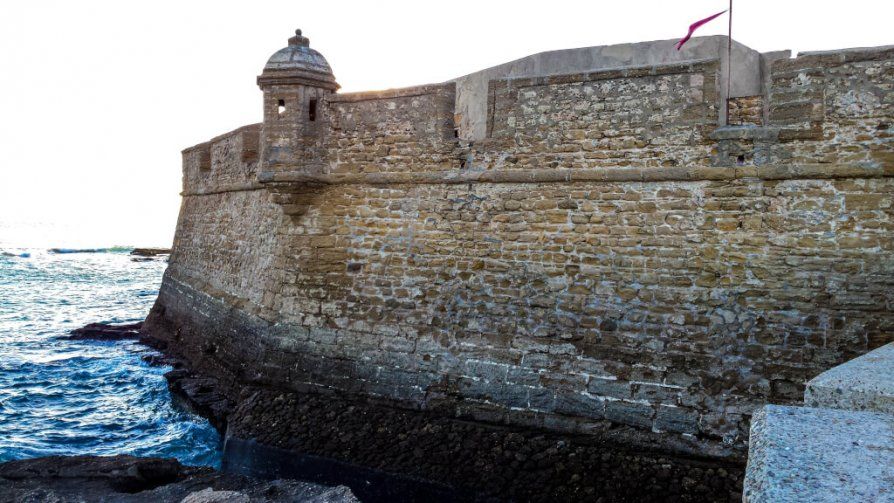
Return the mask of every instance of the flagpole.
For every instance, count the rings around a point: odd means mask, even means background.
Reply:
[[[726,110],[726,125],[730,126],[730,110],[731,88],[732,46],[732,26],[733,4],[733,0],[729,0],[728,25],[728,47],[727,70]]]

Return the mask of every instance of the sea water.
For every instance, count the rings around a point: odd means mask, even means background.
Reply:
[[[219,465],[219,436],[206,420],[174,408],[163,375],[169,367],[152,367],[141,359],[153,351],[133,341],[70,341],[59,338],[90,322],[129,323],[143,320],[156,297],[166,263],[163,259],[140,262],[132,261],[128,248],[93,248],[89,253],[54,253],[45,248],[14,248],[0,245],[0,461],[50,455],[126,455],[174,457],[190,465]]]

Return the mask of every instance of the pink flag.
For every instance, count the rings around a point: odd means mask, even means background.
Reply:
[[[679,51],[682,47],[692,36],[695,31],[703,25],[709,22],[723,14],[728,11],[725,10],[723,11],[696,22],[689,26],[689,30],[686,36],[681,39],[676,45],[676,49]]]

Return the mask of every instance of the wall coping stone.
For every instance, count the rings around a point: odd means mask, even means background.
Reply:
[[[885,45],[881,46],[861,47],[846,48],[830,50],[806,51],[802,51],[797,54],[798,58],[810,56],[817,56],[840,55],[843,59],[848,57],[848,61],[854,61],[853,57],[858,56],[862,58],[872,58],[880,54],[889,55],[883,53],[894,53],[894,45]]]
[[[262,123],[252,123],[254,124],[245,125],[214,137],[209,140],[194,145],[186,148],[181,151],[182,155],[195,150],[210,148],[211,145],[227,138],[245,133],[248,133],[260,135],[261,129],[263,125]]]
[[[376,91],[367,91],[351,93],[333,94],[326,96],[326,100],[331,103],[348,102],[346,103],[354,102],[420,96],[430,94],[434,94],[442,90],[451,90],[455,88],[455,84],[451,82],[443,84],[430,84],[401,88]]]
[[[799,53],[796,58],[786,59],[781,59],[774,61],[771,67],[774,74],[790,70],[801,70],[813,67],[818,68],[839,66],[843,64],[864,61],[879,61],[894,58],[894,45],[865,48],[855,48],[839,50],[804,52]]]
[[[521,87],[562,84],[622,78],[630,78],[673,74],[702,72],[712,66],[719,68],[719,59],[710,58],[655,65],[639,65],[600,69],[595,71],[528,77],[518,77],[493,80],[489,82],[505,83],[514,87]]]

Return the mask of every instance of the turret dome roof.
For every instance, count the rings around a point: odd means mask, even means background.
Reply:
[[[328,62],[319,52],[309,47],[309,39],[303,36],[300,28],[294,37],[289,38],[289,45],[273,54],[266,63],[261,76],[257,77],[260,86],[281,84],[300,83],[336,90],[340,87],[337,83]]]

